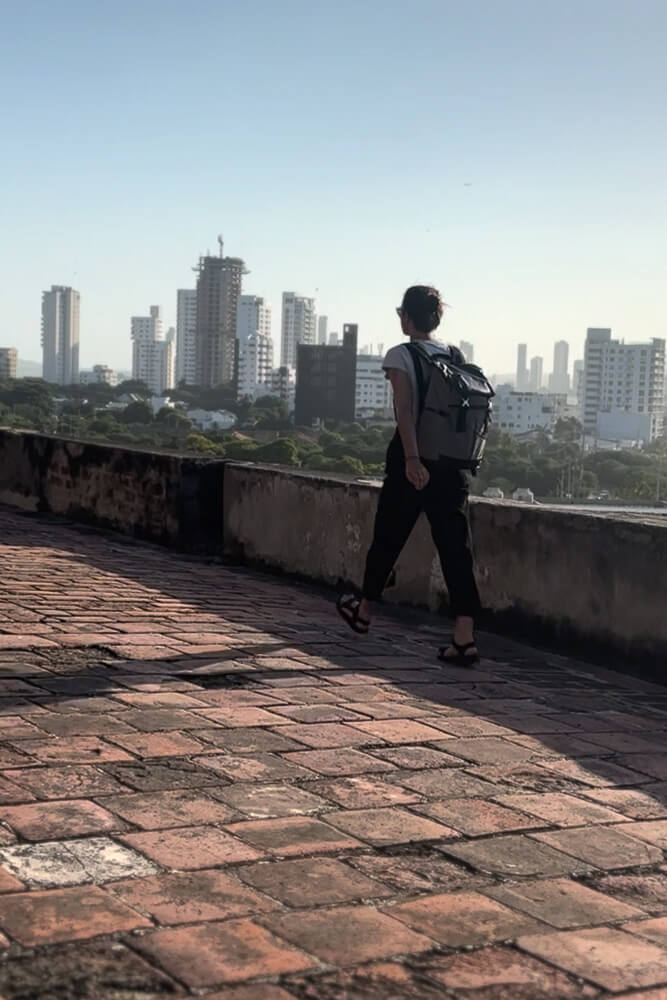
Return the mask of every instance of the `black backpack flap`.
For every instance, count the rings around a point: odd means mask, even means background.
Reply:
[[[473,395],[482,396],[489,399],[494,397],[495,393],[492,387],[482,371],[475,366],[466,366],[464,367],[451,364],[448,367],[453,375],[457,380],[461,392],[465,395]]]
[[[463,360],[463,355],[456,349],[443,348],[437,352],[429,352],[422,348],[418,342],[412,341],[405,344],[413,360],[418,392],[418,412],[419,416],[423,411],[432,373],[425,369],[425,364],[429,368],[436,367],[440,368],[445,365],[448,370],[452,365],[452,351]]]

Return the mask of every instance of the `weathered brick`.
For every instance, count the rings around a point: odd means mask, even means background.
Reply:
[[[28,893],[0,897],[0,924],[13,939],[24,945],[29,946],[84,939],[151,925],[148,920],[95,886],[88,886]]]
[[[662,860],[662,852],[651,845],[629,836],[618,829],[597,826],[562,830],[554,832],[532,834],[535,839],[575,858],[599,868],[610,870],[651,864]]]
[[[485,799],[461,798],[415,806],[416,810],[448,825],[455,830],[468,836],[477,836],[536,827],[537,821],[516,810]]]
[[[107,797],[102,800],[106,809],[145,830],[155,830],[197,824],[217,824],[230,822],[236,817],[233,810],[200,792],[181,789]]]
[[[226,832],[210,826],[194,826],[188,827],[172,828],[155,832],[149,832],[123,835],[122,839],[124,843],[161,865],[177,870],[187,871],[235,862],[254,860],[261,857],[261,853]]]
[[[275,817],[299,815],[318,812],[331,808],[331,804],[323,798],[297,786],[282,784],[266,785],[240,782],[221,789],[212,790],[211,794],[217,799],[228,804],[253,819],[266,819]]]
[[[146,878],[118,881],[109,885],[109,891],[128,905],[147,915],[162,924],[169,925],[222,920],[270,911],[278,905],[269,898],[240,883],[237,879],[226,873],[216,870],[202,870],[190,872],[159,875]]]
[[[591,870],[589,865],[546,844],[541,844],[524,835],[510,834],[472,842],[447,844],[446,849],[447,854],[459,858],[482,872],[510,876],[560,875]]]
[[[433,947],[433,939],[414,932],[399,921],[370,907],[364,906],[344,906],[336,909],[324,909],[292,914],[275,914],[262,918],[262,922],[282,938],[324,961],[334,964],[349,964],[428,950]]]
[[[174,929],[164,929],[138,939],[135,946],[175,977],[195,989],[227,983],[242,982],[250,973],[256,977],[271,977],[307,969],[317,963],[302,952],[275,937],[265,929],[247,918],[219,923],[200,924]]]
[[[260,862],[240,868],[237,873],[243,881],[281,902],[293,907],[307,907],[341,903],[356,900],[387,897],[391,892],[380,882],[370,878],[337,860],[326,858],[307,858],[294,860],[273,862]]]
[[[95,803],[84,799],[78,800],[63,800],[44,803],[34,803],[0,808],[0,821],[7,824],[24,839],[32,841],[56,840],[60,837],[70,837],[125,829],[125,825],[114,815]]]
[[[565,970],[597,984],[603,988],[614,991],[655,985],[667,981],[667,952],[654,944],[622,931],[608,928],[593,928],[534,935],[519,938],[518,944],[520,948]]]
[[[293,816],[282,818],[240,822],[230,825],[226,828],[236,836],[263,851],[280,856],[287,857],[306,854],[336,852],[353,849],[362,846],[358,840],[317,819],[305,816]]]
[[[358,810],[347,810],[328,813],[326,818],[329,823],[368,843],[381,846],[391,844],[407,843],[413,841],[435,840],[458,837],[458,833],[449,827],[417,815],[399,807]]]
[[[535,930],[538,924],[527,916],[519,914],[478,892],[463,892],[433,895],[417,900],[388,907],[385,911],[414,929],[425,933],[442,945],[453,948],[505,940]]]
[[[641,916],[641,910],[613,898],[594,891],[579,883],[569,879],[544,879],[537,881],[490,887],[485,890],[486,894],[508,906],[526,913],[559,929],[569,929],[588,925],[615,922]]]

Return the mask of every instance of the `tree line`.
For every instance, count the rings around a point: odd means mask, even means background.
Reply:
[[[152,392],[142,383],[131,379],[114,388],[105,384],[54,386],[39,379],[0,380],[0,422],[7,427],[29,429],[87,440],[191,454],[208,458],[252,461],[357,477],[379,477],[383,474],[385,452],[394,429],[393,424],[364,422],[317,430],[294,427],[286,404],[273,397],[237,402],[229,388],[200,389],[182,386],[168,394],[181,408],[165,407],[155,415],[148,401]],[[667,455],[667,439],[663,438],[639,450],[583,452],[581,424],[572,418],[559,420],[552,434],[539,430],[522,439],[492,427],[483,464],[473,483],[473,491],[480,494],[489,486],[499,487],[509,496],[516,487],[528,487],[539,497],[586,497],[604,491],[613,498],[651,502],[662,497],[663,464]],[[236,415],[237,423],[233,431],[199,431],[184,409],[228,410]],[[106,406],[129,394],[137,398],[121,409],[108,410]]]

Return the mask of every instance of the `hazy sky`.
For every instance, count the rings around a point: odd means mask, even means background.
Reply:
[[[488,372],[513,370],[517,341],[528,341],[530,354],[544,354],[550,371],[553,341],[564,337],[579,351],[586,326],[610,326],[628,340],[666,335],[667,207],[667,2],[661,0],[335,0],[24,0],[0,12],[0,121],[3,141],[0,162],[0,280],[3,289],[2,346],[17,346],[23,358],[40,359],[40,291],[54,283],[74,285],[81,293],[82,363],[130,367],[129,317],[159,302],[169,323],[175,323],[176,288],[194,286],[191,268],[222,231],[227,253],[244,257],[251,271],[243,290],[267,296],[274,306],[274,338],[279,336],[280,294],[287,288],[314,295],[335,330],[345,321],[360,323],[360,342],[394,343],[400,338],[394,309],[406,284],[436,282],[453,308],[447,316],[447,338],[472,340]]]

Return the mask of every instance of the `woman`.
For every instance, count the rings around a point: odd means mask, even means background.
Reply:
[[[450,645],[439,650],[439,660],[459,666],[472,666],[480,660],[474,637],[474,620],[481,607],[475,579],[468,518],[469,472],[448,461],[431,462],[420,459],[417,441],[417,430],[420,415],[417,376],[412,354],[406,345],[399,345],[388,352],[383,363],[386,376],[392,383],[397,430],[389,446],[386,463],[386,476],[379,500],[372,545],[368,553],[362,594],[342,594],[337,605],[339,613],[355,632],[366,635],[371,625],[373,602],[379,600],[400,554],[421,512],[427,515],[449,593],[451,611],[455,620],[453,640]],[[419,342],[422,353],[449,353],[453,361],[463,361],[459,351],[432,338],[440,323],[444,305],[436,288],[421,285],[408,288],[397,311],[403,333],[413,342]]]

